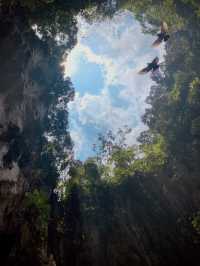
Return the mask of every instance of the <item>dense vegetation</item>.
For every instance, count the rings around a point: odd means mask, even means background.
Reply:
[[[150,105],[143,117],[144,123],[148,126],[148,130],[142,133],[138,139],[139,145],[132,147],[127,147],[123,142],[127,129],[119,131],[115,137],[111,132],[104,136],[100,136],[100,142],[97,146],[97,157],[88,159],[85,163],[76,162],[71,168],[71,179],[61,184],[64,200],[68,204],[78,200],[79,216],[77,217],[80,221],[84,237],[79,235],[79,245],[88,245],[87,242],[92,242],[90,233],[86,228],[94,226],[103,239],[108,231],[112,231],[112,237],[121,238],[118,231],[113,232],[117,217],[115,208],[122,208],[121,217],[128,211],[126,202],[132,194],[133,198],[130,204],[132,208],[137,200],[138,191],[133,189],[136,183],[145,187],[146,177],[150,178],[156,187],[156,182],[160,182],[164,187],[174,180],[184,184],[189,188],[194,179],[198,188],[200,157],[200,84],[199,76],[200,72],[199,58],[200,38],[199,30],[200,26],[200,6],[198,1],[167,1],[123,1],[118,5],[122,8],[127,8],[133,12],[143,27],[144,32],[151,33],[158,31],[160,22],[164,20],[169,24],[171,37],[166,46],[166,52],[165,65],[162,69],[165,77],[161,80],[156,80],[156,84],[152,88],[146,102]],[[186,214],[175,217],[174,226],[178,221],[182,221],[180,225],[188,232],[191,240],[199,236],[192,233],[192,226],[199,234],[199,212],[196,214],[197,209],[191,209]],[[152,188],[140,192],[147,210],[153,208],[152,217],[155,210],[162,201],[158,191],[159,199],[152,198]],[[190,265],[196,265],[195,258],[190,261]],[[130,259],[130,263],[136,263],[135,259]],[[187,239],[189,247],[193,245]],[[123,255],[129,257],[128,252]],[[93,264],[97,263],[93,257]],[[145,201],[149,199],[150,205]],[[174,189],[178,185],[174,183]],[[128,237],[124,237],[128,243]],[[157,265],[165,265],[163,262]],[[168,213],[167,207],[164,212]]]
[[[120,7],[129,8],[134,13],[141,23],[146,31],[158,30],[160,21],[165,20],[170,26],[171,39],[166,47],[167,54],[165,64],[163,70],[165,77],[161,80],[157,80],[155,85],[151,89],[147,102],[150,106],[146,111],[143,117],[143,121],[147,125],[149,129],[141,134],[138,140],[140,144],[134,147],[126,147],[124,140],[128,132],[127,129],[119,131],[115,137],[111,132],[104,136],[100,136],[100,142],[97,146],[97,157],[91,159],[105,182],[111,178],[115,184],[127,177],[132,175],[136,172],[157,174],[161,172],[169,174],[169,177],[195,174],[199,174],[200,142],[200,108],[199,104],[200,94],[200,82],[199,78],[200,70],[200,66],[198,61],[199,55],[199,47],[200,35],[198,30],[200,25],[200,20],[199,7],[197,1],[162,1],[164,9],[160,1],[122,1]],[[76,171],[80,173],[81,169]]]
[[[16,239],[20,242],[12,251],[7,265],[56,265],[93,265],[159,265],[198,265],[199,257],[199,247],[200,216],[198,210],[199,201],[197,196],[199,183],[200,147],[200,67],[199,63],[200,49],[200,6],[197,0],[153,0],[134,1],[128,0],[118,1],[116,6],[110,1],[94,1],[34,0],[30,1],[16,0],[0,0],[1,14],[7,24],[7,18],[18,23],[19,17],[27,33],[26,41],[33,46],[33,39],[42,46],[52,71],[49,80],[43,78],[41,69],[34,69],[31,78],[49,89],[43,98],[49,109],[43,124],[37,126],[37,135],[40,135],[38,149],[34,149],[36,156],[29,166],[33,171],[29,187],[23,198],[21,210],[23,221]],[[132,147],[126,146],[124,140],[129,129],[120,129],[116,136],[109,132],[104,136],[100,136],[97,146],[97,156],[84,162],[69,160],[72,146],[68,132],[67,107],[68,101],[73,98],[73,87],[70,80],[64,80],[60,63],[76,42],[76,15],[80,12],[89,19],[94,19],[101,15],[112,15],[116,7],[129,9],[140,22],[145,33],[154,33],[159,29],[160,21],[165,20],[169,25],[171,37],[166,47],[165,65],[163,69],[165,78],[156,81],[147,100],[150,106],[143,116],[144,123],[148,126],[148,130],[142,133],[138,139],[139,145]],[[59,172],[69,166],[70,179],[58,181]],[[44,261],[46,246],[50,260]],[[34,31],[38,34],[34,38],[28,39]],[[44,134],[48,135],[50,142],[45,138]],[[17,138],[21,140],[27,133]],[[53,192],[56,187],[57,193]]]

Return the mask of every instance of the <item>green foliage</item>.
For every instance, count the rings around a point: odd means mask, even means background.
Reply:
[[[155,33],[159,28],[161,20],[162,21],[166,21],[170,28],[171,32],[182,29],[184,25],[184,19],[176,13],[176,5],[175,1],[171,0],[157,1],[146,0],[142,1],[138,0],[123,0],[125,1],[120,1],[121,5],[122,8],[127,9],[133,12],[135,16],[141,23],[143,27],[145,32],[150,32]]]
[[[195,229],[198,234],[200,234],[200,211],[198,212],[196,212],[198,213],[194,215],[192,221],[192,225],[194,229]]]
[[[142,172],[154,173],[158,172],[163,169],[164,165],[166,164],[167,160],[166,144],[164,138],[160,135],[159,135],[155,138],[154,143],[150,144],[142,144],[141,146],[142,158],[137,160],[135,163],[135,167],[137,171],[138,170]]]
[[[29,24],[29,27],[35,26],[37,27],[37,31],[42,39],[42,40],[50,42],[59,44],[59,48],[63,53],[67,49],[71,49],[75,45],[76,41],[77,25],[76,17],[80,12],[87,17],[86,14],[91,13],[89,18],[94,18],[101,13],[101,17],[105,16],[110,16],[113,12],[113,5],[105,0],[87,0],[83,1],[79,0],[68,1],[62,0],[2,0],[2,6],[6,6],[12,13],[20,9],[21,14],[25,17]],[[83,10],[90,10],[90,12],[83,12]]]
[[[126,148],[127,147],[126,140],[127,136],[131,131],[131,129],[126,125],[122,128],[118,129],[115,133],[110,130],[103,135],[104,134],[100,134],[98,138],[98,143],[96,144],[94,144],[94,151],[96,152],[98,160],[99,158],[101,162],[106,161],[107,161],[111,154],[116,150],[116,151],[122,148]]]
[[[200,99],[200,80],[199,78],[195,78],[190,84],[189,87],[188,102],[193,106],[198,106]]]
[[[99,170],[102,178],[106,183],[111,184],[119,184],[135,174],[138,171],[145,173],[155,173],[163,169],[167,161],[167,149],[164,137],[160,134],[156,134],[150,142],[145,142],[139,146],[131,147],[127,147],[123,142],[119,142],[121,146],[115,144],[115,136],[113,139],[112,146],[109,146],[109,156],[107,156],[107,160],[102,160],[100,164],[98,164]],[[105,142],[106,136],[101,139]]]
[[[97,154],[97,161],[96,166],[101,177],[101,179],[110,184],[119,184],[129,177],[134,175],[138,171],[145,173],[152,173],[156,174],[168,167],[175,169],[175,165],[170,165],[169,162],[176,164],[177,160],[182,163],[187,161],[187,153],[194,156],[197,156],[193,149],[198,149],[198,145],[194,147],[193,143],[197,143],[199,136],[199,79],[195,77],[199,67],[195,62],[195,52],[198,53],[199,36],[195,35],[192,44],[190,39],[191,31],[189,27],[190,22],[194,23],[193,27],[199,23],[198,18],[190,15],[186,12],[184,14],[184,5],[171,0],[159,1],[153,2],[149,0],[143,1],[120,1],[121,6],[134,12],[135,16],[142,24],[145,30],[151,32],[155,32],[162,21],[166,21],[169,26],[171,32],[175,33],[171,42],[167,48],[166,64],[165,69],[166,78],[155,85],[152,89],[147,102],[152,106],[146,112],[144,116],[144,121],[149,127],[149,131],[146,132],[146,137],[140,138],[142,142],[139,148],[133,147],[129,148],[125,143],[127,131],[121,128],[115,135],[111,132],[99,137],[99,143],[95,147]],[[185,5],[185,9],[190,3],[192,9],[196,7],[196,2],[182,1]],[[87,174],[83,171],[84,178],[88,180]]]
[[[198,117],[193,120],[192,119],[191,132],[194,137],[195,136],[200,137],[200,116]]]
[[[37,190],[35,188],[35,190],[26,194],[25,202],[25,206],[28,211],[30,211],[30,213],[35,213],[35,217],[32,217],[35,219],[35,223],[37,226],[37,228],[43,232],[46,232],[48,224],[50,209],[49,201],[47,196],[46,195],[43,191]]]
[[[135,163],[140,171],[151,171],[156,172],[164,167],[173,169],[175,175],[182,175],[183,173],[176,169],[177,164],[183,167],[187,167],[188,171],[198,169],[199,161],[199,127],[200,89],[199,91],[200,84],[198,76],[200,71],[199,62],[195,59],[199,57],[199,44],[200,36],[196,32],[200,22],[199,18],[196,14],[197,6],[197,1],[163,1],[167,8],[168,16],[166,13],[166,19],[160,17],[159,20],[164,20],[168,23],[171,23],[167,20],[176,18],[173,25],[169,24],[170,32],[175,27],[171,39],[167,44],[166,49],[165,78],[152,87],[147,102],[152,106],[146,110],[143,120],[150,129],[145,133],[148,138],[144,136],[140,138],[144,152],[142,160],[137,160]],[[141,19],[151,24],[146,27],[150,30],[157,25],[158,16],[162,15],[162,11],[158,10],[158,15],[154,15],[154,4],[159,10],[159,4],[149,1],[141,1],[141,3],[130,1],[132,6],[136,9],[136,14],[141,14]],[[174,23],[178,17],[179,22],[184,22],[179,29],[180,24]],[[148,145],[142,143],[149,139]],[[156,136],[160,136],[155,144]],[[149,18],[153,16],[152,20]]]
[[[100,171],[103,180],[108,184],[116,185],[121,183],[125,179],[134,174],[134,165],[135,151],[134,149],[130,147],[119,148],[115,148],[111,153],[109,158],[106,163],[100,166]]]
[[[95,147],[97,154],[96,158],[90,158],[84,163],[75,163],[70,170],[71,179],[62,184],[65,189],[66,216],[66,231],[72,233],[76,239],[76,243],[84,243],[88,244],[93,237],[91,228],[95,228],[98,237],[104,239],[108,232],[112,231],[118,220],[123,222],[117,234],[124,225],[127,217],[127,228],[131,218],[131,213],[144,208],[144,213],[139,213],[138,224],[140,224],[145,214],[150,210],[149,217],[155,214],[157,225],[163,220],[158,214],[163,201],[166,203],[163,193],[165,186],[165,177],[176,176],[187,178],[193,169],[197,170],[199,163],[199,156],[200,124],[199,77],[200,70],[198,61],[200,36],[196,33],[199,23],[196,17],[188,16],[180,7],[180,1],[176,2],[171,0],[161,1],[144,0],[146,1],[126,1],[126,7],[133,11],[136,16],[141,22],[145,30],[151,32],[157,31],[161,20],[165,20],[169,25],[172,36],[167,44],[166,55],[165,78],[159,81],[152,87],[147,101],[150,106],[146,111],[143,120],[148,126],[147,131],[143,132],[139,138],[140,144],[131,148],[126,145],[126,134],[129,130],[120,129],[117,133],[109,132],[104,135],[99,136],[99,142]],[[192,224],[196,231],[200,234],[200,213],[193,217]],[[77,238],[80,220],[83,224],[82,238]],[[161,186],[157,188],[153,178],[163,178],[164,184],[158,182]],[[188,27],[190,22],[194,23],[192,30]],[[170,219],[164,218],[167,226]],[[75,215],[73,222],[71,213]],[[71,211],[75,205],[76,211]],[[172,181],[169,186],[165,189],[170,189]],[[158,195],[161,189],[162,196]],[[168,207],[163,212],[167,213]],[[113,219],[113,213],[117,214]],[[146,220],[142,222],[146,224]]]
[[[115,191],[125,194],[135,192],[134,197],[139,198],[143,205],[145,197],[149,200],[149,192],[144,190],[138,179],[146,175],[159,176],[160,173],[164,174],[167,167],[171,169],[172,174],[180,175],[177,165],[197,168],[199,161],[200,123],[200,104],[199,55],[199,45],[200,37],[197,32],[199,24],[199,7],[196,0],[182,0],[178,1],[172,0],[157,1],[147,0],[127,0],[120,3],[122,7],[133,11],[136,17],[142,24],[144,31],[154,33],[159,30],[160,22],[164,20],[169,26],[171,37],[166,50],[165,78],[152,87],[148,100],[150,106],[143,118],[149,129],[140,136],[140,145],[133,147],[128,147],[126,143],[126,135],[130,133],[130,128],[119,129],[116,134],[109,132],[104,136],[99,136],[100,143],[97,144],[97,157],[88,159],[85,163],[73,162],[69,171],[70,179],[58,181],[58,190],[65,209],[64,214],[65,225],[61,224],[61,231],[65,232],[74,245],[81,242],[80,230],[82,220],[89,225],[94,225],[100,230],[104,231],[106,226],[112,220],[113,202],[117,197]],[[37,30],[42,35],[42,39],[47,45],[50,66],[54,69],[52,78],[48,84],[49,94],[46,100],[49,104],[48,118],[44,127],[53,140],[49,143],[45,142],[41,151],[37,166],[40,169],[44,169],[46,179],[45,185],[55,177],[55,163],[60,171],[66,166],[68,159],[66,155],[73,146],[67,133],[67,125],[68,121],[67,104],[73,95],[73,86],[69,80],[64,80],[59,66],[61,55],[64,50],[73,46],[76,41],[76,16],[80,10],[89,20],[94,18],[99,10],[106,10],[108,14],[112,9],[106,9],[105,1],[78,1],[36,0],[28,1],[3,1],[14,8],[15,4],[19,3],[30,26],[37,25]],[[47,196],[41,190],[35,190],[27,194],[25,202],[26,207],[38,230],[46,233],[48,224],[50,208]],[[185,3],[184,7],[191,5],[197,15],[191,16],[180,7],[180,3]],[[194,217],[192,225],[200,233],[200,214]],[[58,46],[56,39],[61,41],[61,53],[57,52]],[[117,206],[118,213],[124,212],[123,206]],[[69,43],[64,43],[66,34],[69,38]],[[33,77],[38,75],[39,71],[35,71]],[[188,28],[192,21],[193,29]],[[94,7],[95,2],[99,3]],[[84,13],[82,8],[86,8]],[[193,160],[192,165],[189,160]],[[131,188],[135,186],[135,191]]]
[[[172,101],[176,102],[180,100],[180,87],[177,87],[177,84],[172,90],[170,94],[170,97]]]
[[[21,6],[27,8],[31,10],[33,10],[37,8],[40,8],[46,4],[52,3],[55,1],[53,0],[31,0],[27,1],[23,0],[21,0],[19,1]]]
[[[198,0],[183,0],[181,1],[189,6],[192,6],[196,15],[199,17],[200,17],[200,5]]]

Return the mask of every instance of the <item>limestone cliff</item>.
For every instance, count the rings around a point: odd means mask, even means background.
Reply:
[[[85,3],[96,1],[75,1],[74,8],[71,0],[66,6],[64,1],[32,1],[29,9],[29,1],[0,1],[0,246],[0,264],[4,266],[102,266],[170,266],[198,266],[200,259],[199,237],[191,223],[192,216],[199,209],[200,197],[199,168],[192,169],[194,162],[190,165],[184,151],[192,155],[193,140],[188,129],[190,142],[180,139],[180,144],[176,137],[185,132],[185,124],[191,124],[184,119],[191,109],[187,106],[182,115],[183,102],[179,100],[176,88],[182,88],[182,83],[175,86],[172,93],[157,87],[148,100],[156,105],[149,113],[148,126],[155,126],[154,131],[160,129],[170,136],[169,153],[174,152],[167,162],[166,168],[146,174],[140,170],[126,175],[121,183],[113,185],[105,182],[98,172],[97,166],[76,162],[74,172],[79,172],[74,175],[71,167],[71,179],[66,185],[69,196],[60,201],[53,191],[58,177],[58,168],[67,165],[68,161],[67,147],[70,151],[72,145],[67,130],[68,122],[67,103],[73,93],[72,85],[69,80],[63,80],[60,64],[61,56],[60,50],[49,32],[50,28],[55,34],[60,20],[67,15],[62,12],[63,6],[67,9],[70,23],[64,26],[68,30],[73,26],[68,39],[72,41],[71,48],[76,40],[76,28],[71,9],[76,10],[82,9]],[[36,34],[30,22],[25,14],[32,15],[37,19],[38,9],[44,14],[49,14],[45,5],[49,5],[51,14],[55,15],[55,21],[49,17],[45,21],[44,16],[39,17],[42,21],[44,29],[50,23],[43,38]],[[7,9],[7,3],[22,3],[24,7]],[[169,73],[173,72],[169,84],[174,84],[174,68]],[[54,141],[48,143],[46,136],[48,132]],[[198,144],[199,133],[197,129],[195,144]],[[195,114],[199,112],[199,106],[195,103]],[[180,54],[181,66],[184,55]],[[196,155],[195,165],[200,161]],[[181,150],[185,143],[188,149]],[[194,87],[199,89],[197,80]],[[57,17],[57,7],[61,8]],[[187,62],[192,62],[193,54]],[[176,132],[176,124],[180,131]],[[185,90],[192,87],[191,83]],[[180,117],[173,114],[181,113]],[[2,9],[2,2],[6,7]],[[169,58],[176,58],[175,54]],[[109,4],[114,1],[105,2]]]
[[[49,197],[55,185],[57,176],[56,169],[52,163],[47,166],[48,162],[52,161],[49,154],[43,152],[44,147],[49,144],[43,135],[52,127],[49,117],[57,103],[59,95],[56,85],[62,78],[62,73],[59,64],[51,55],[48,43],[39,39],[26,20],[22,13],[14,12],[10,14],[8,10],[1,10],[0,26],[0,134],[0,230],[1,260],[1,265],[4,265],[10,256],[15,256],[17,248],[26,246],[26,240],[22,243],[25,236],[29,240],[34,237],[34,232],[31,232],[30,224],[36,222],[37,214],[34,220],[27,222],[26,211],[24,208],[24,200],[26,192],[32,191],[35,188],[43,188]],[[63,81],[62,88],[65,92],[65,96],[73,91]],[[48,250],[44,248],[38,256],[44,256],[40,254]],[[18,262],[20,266],[24,262]],[[70,147],[70,140],[68,140],[68,144]],[[37,248],[41,248],[41,244]]]

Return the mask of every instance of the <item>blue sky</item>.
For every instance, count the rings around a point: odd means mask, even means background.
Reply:
[[[70,128],[71,136],[74,142],[74,150],[76,159],[84,160],[93,155],[92,146],[96,141],[99,133],[103,133],[109,130],[116,131],[127,124],[132,130],[127,139],[127,143],[131,145],[135,144],[138,134],[146,128],[141,121],[141,117],[147,106],[145,100],[149,92],[150,87],[153,83],[149,75],[141,76],[137,74],[138,70],[143,67],[157,55],[162,61],[165,50],[163,46],[156,49],[152,48],[151,44],[154,40],[154,36],[143,34],[139,24],[130,12],[125,11],[117,14],[111,19],[106,19],[101,22],[96,22],[89,24],[81,17],[78,18],[78,26],[79,28],[77,44],[69,55],[65,64],[66,76],[70,77],[74,85],[76,92],[75,100],[69,104],[70,122]]]
[[[78,59],[78,68],[76,72],[71,76],[71,79],[76,90],[81,96],[85,94],[86,93],[96,94],[100,94],[101,90],[104,86],[104,81],[102,72],[101,68],[98,64],[90,62],[88,60],[84,53],[80,53],[80,55]]]

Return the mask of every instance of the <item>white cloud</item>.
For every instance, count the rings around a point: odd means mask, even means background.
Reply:
[[[73,129],[70,132],[71,137],[75,145],[74,146],[74,153],[75,157],[77,157],[79,153],[83,148],[84,143],[84,139],[80,137],[84,134],[83,133],[81,129],[81,127],[77,127]]]
[[[75,143],[76,153],[83,148],[86,141],[85,137],[90,138],[90,136],[84,136],[83,131],[83,127],[88,124],[92,125],[100,130],[109,129],[116,130],[125,125],[132,127],[133,129],[128,139],[129,144],[135,143],[136,138],[145,127],[142,123],[140,118],[146,107],[145,99],[153,82],[148,75],[139,75],[136,73],[156,56],[159,56],[162,62],[165,50],[162,46],[159,50],[151,47],[154,37],[148,35],[142,34],[140,26],[128,11],[116,15],[112,20],[106,19],[105,21],[92,24],[87,24],[83,19],[79,18],[79,30],[78,43],[69,56],[66,65],[66,75],[71,76],[75,74],[79,69],[79,61],[80,55],[84,55],[89,62],[95,63],[101,66],[105,85],[102,89],[100,95],[93,95],[86,93],[82,96],[76,93],[75,101],[70,104],[69,108],[73,118],[73,126],[71,135]],[[120,92],[115,94],[119,98],[118,102],[127,101],[127,106],[115,106],[110,95],[110,86],[120,86]],[[93,40],[99,40],[95,44],[91,44]]]

